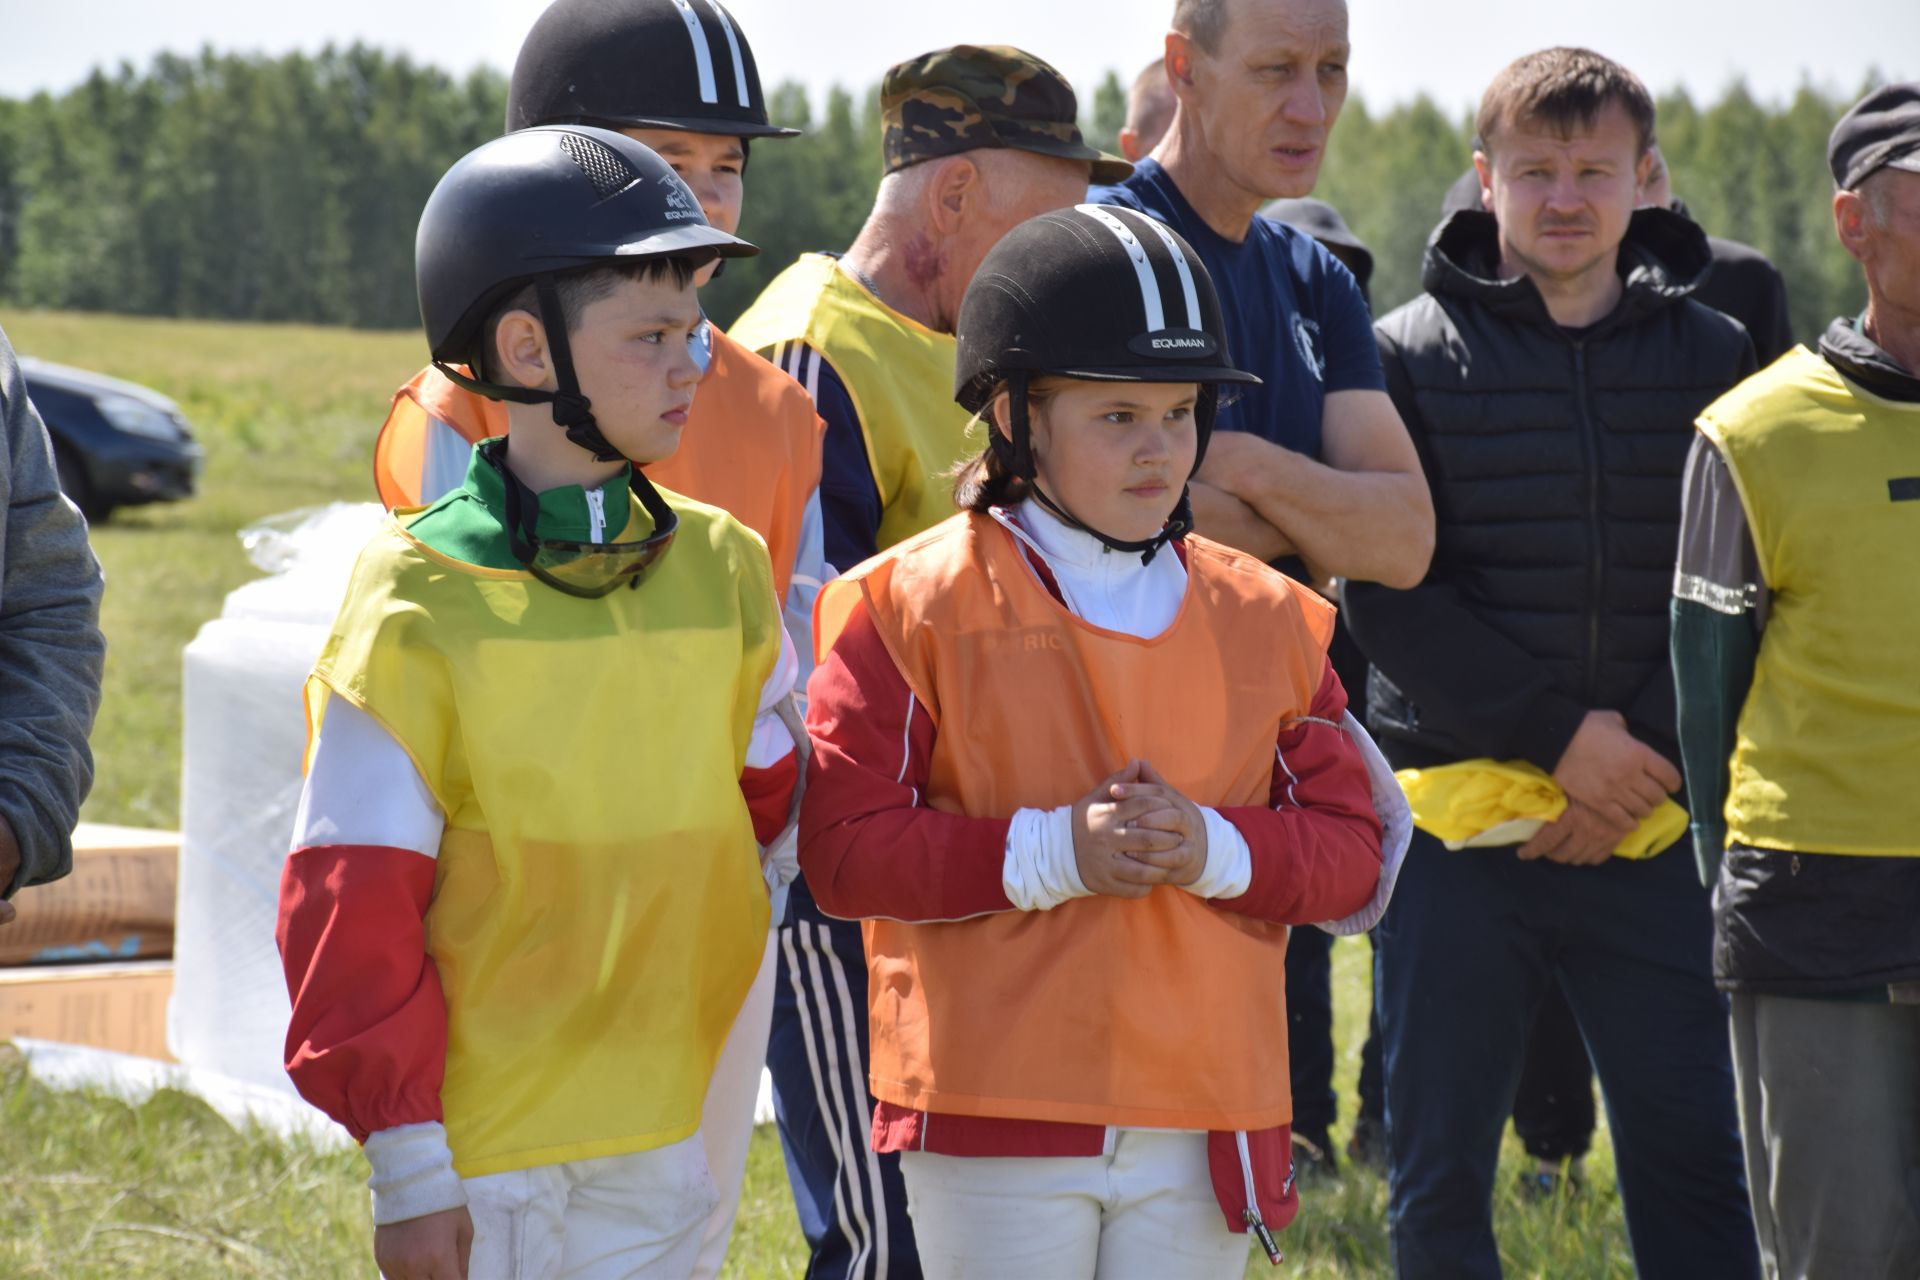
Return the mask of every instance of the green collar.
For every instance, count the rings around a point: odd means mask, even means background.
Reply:
[[[408,531],[434,551],[483,568],[515,570],[521,567],[512,554],[505,528],[505,481],[473,448],[464,483],[412,519]],[[608,511],[598,542],[619,540],[636,517],[629,493],[630,469],[625,468],[596,491],[576,485],[561,486],[538,494],[538,531],[542,538],[581,542],[594,541],[589,492],[601,494]]]

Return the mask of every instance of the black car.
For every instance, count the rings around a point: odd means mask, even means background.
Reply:
[[[61,488],[91,522],[104,521],[115,507],[191,497],[204,456],[177,405],[165,396],[137,384],[24,356],[20,363],[29,397],[44,420],[52,439]]]

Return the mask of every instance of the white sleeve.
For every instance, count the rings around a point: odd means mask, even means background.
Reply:
[[[767,768],[798,752],[799,771],[785,829],[762,851],[762,871],[771,897],[771,926],[777,928],[784,917],[788,887],[800,872],[797,855],[798,813],[804,791],[806,762],[810,754],[810,743],[794,694],[800,668],[797,648],[790,632],[783,628],[780,656],[763,689],[747,758],[748,767]]]
[[[431,858],[437,857],[446,817],[402,745],[371,715],[339,696],[328,696],[295,820],[291,848],[337,845],[373,845],[407,849]]]
[[[1207,854],[1205,866],[1199,879],[1183,888],[1197,897],[1212,899],[1239,897],[1246,892],[1252,880],[1251,851],[1244,835],[1213,807],[1201,806],[1207,840]]]
[[[801,745],[791,731],[781,710],[783,704],[791,704],[800,670],[797,648],[790,633],[782,627],[780,652],[773,669],[762,688],[756,717],[746,756],[746,767],[764,769],[778,764]]]
[[[809,498],[803,513],[795,561],[784,611],[784,620],[799,659],[795,698],[804,714],[806,704],[806,685],[814,665],[812,623],[815,600],[823,586],[837,576],[836,570],[826,562],[824,551],[824,527],[819,495],[817,489]]]
[[[465,1186],[455,1171],[444,1125],[438,1121],[398,1126],[370,1134],[363,1148],[371,1170],[369,1181],[376,1227],[465,1206],[468,1202]]]
[[[1072,805],[1049,810],[1024,808],[1017,811],[1011,820],[1003,865],[1003,889],[1015,908],[1024,911],[1048,910],[1076,897],[1092,896],[1079,876],[1073,845]]]
[[[422,505],[430,505],[463,483],[467,472],[473,446],[455,428],[429,416],[422,465],[418,502]]]
[[[1317,928],[1337,936],[1354,936],[1369,931],[1385,914],[1410,844],[1413,824],[1410,807],[1391,767],[1361,723],[1348,710],[1341,725],[1357,749],[1369,773],[1373,806],[1382,823],[1382,865],[1374,894],[1367,905],[1341,920],[1318,923]]]

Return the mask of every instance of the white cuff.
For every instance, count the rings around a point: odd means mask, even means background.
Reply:
[[[1245,894],[1250,886],[1252,872],[1250,848],[1241,832],[1212,807],[1201,806],[1207,839],[1207,855],[1205,867],[1199,879],[1184,887],[1187,892],[1205,899],[1233,898]]]
[[[1016,909],[1026,911],[1051,909],[1070,899],[1092,895],[1079,876],[1073,845],[1072,806],[1062,806],[1051,811],[1027,808],[1018,810],[1011,821],[1003,866],[1003,889]]]
[[[1384,916],[1406,856],[1414,826],[1409,805],[1389,763],[1350,710],[1343,717],[1342,726],[1366,766],[1370,782],[1373,807],[1382,824],[1381,852],[1382,866],[1373,895],[1363,908],[1339,920],[1320,923],[1315,926],[1334,936],[1353,936],[1369,931]]]
[[[373,1220],[376,1227],[465,1206],[469,1202],[463,1183],[455,1171],[443,1123],[427,1122],[394,1127],[370,1134],[363,1148],[372,1171],[369,1183],[373,1200]]]

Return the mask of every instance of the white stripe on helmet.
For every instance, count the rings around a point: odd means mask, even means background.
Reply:
[[[1182,290],[1187,313],[1187,328],[1200,332],[1203,328],[1194,277],[1185,256],[1170,230],[1150,215],[1141,218],[1166,247],[1176,267]]]
[[[715,104],[719,102],[709,41],[703,25],[689,0],[673,0],[688,30],[696,62],[702,103]]]
[[[1077,206],[1078,211],[1096,221],[1118,238],[1126,250],[1138,278],[1146,320],[1146,332],[1151,333],[1165,329],[1164,309],[1157,279],[1144,245],[1128,225],[1106,208],[1088,203]]]
[[[738,38],[730,17],[718,0],[707,0],[708,5],[714,12],[720,23],[728,43],[737,93],[738,105],[743,108],[751,108],[748,80]]]

